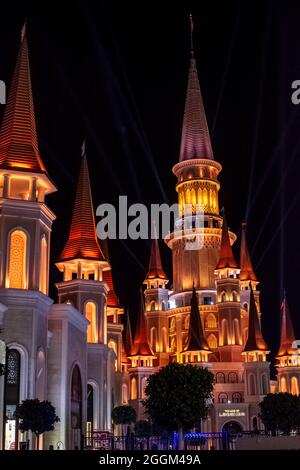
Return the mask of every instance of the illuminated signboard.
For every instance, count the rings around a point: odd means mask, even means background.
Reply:
[[[245,412],[240,410],[241,409],[226,409],[221,412],[219,412],[219,417],[240,417],[245,416]]]

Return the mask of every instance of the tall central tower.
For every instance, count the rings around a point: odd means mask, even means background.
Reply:
[[[185,208],[190,205],[192,219],[203,211],[204,217],[203,227],[193,227],[183,232],[178,224],[167,242],[173,253],[173,284],[176,306],[184,306],[189,305],[190,295],[186,297],[184,293],[191,290],[194,282],[195,288],[208,291],[206,298],[210,295],[209,291],[215,289],[215,268],[217,264],[220,247],[222,219],[219,213],[218,191],[221,187],[217,177],[223,167],[214,158],[197,72],[196,61],[192,51],[191,55],[182,132],[179,162],[172,169],[177,178],[176,190],[178,194],[179,213],[180,217],[186,216]],[[236,238],[234,234],[230,233],[230,242],[234,242]]]

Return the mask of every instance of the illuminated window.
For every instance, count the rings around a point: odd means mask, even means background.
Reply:
[[[232,293],[232,300],[233,302],[237,302],[238,300],[237,294],[234,290]]]
[[[176,339],[173,337],[171,340],[171,351],[172,353],[176,352]]]
[[[156,305],[155,301],[151,301],[150,306],[150,311],[155,311],[156,309]]]
[[[268,392],[268,382],[266,374],[263,374],[261,380],[262,378],[262,392],[265,396]]]
[[[223,319],[222,322],[222,345],[227,345],[228,343],[228,321],[227,319]]]
[[[291,380],[291,393],[294,395],[299,395],[299,391],[298,380],[296,377],[292,377]]]
[[[128,402],[128,389],[127,384],[122,384],[122,402],[123,404],[127,404]]]
[[[90,322],[87,329],[87,341],[90,343],[97,343],[98,338],[97,331],[97,308],[95,303],[93,302],[87,302],[85,308],[85,313],[86,319]]]
[[[285,377],[281,377],[280,382],[280,390],[282,393],[286,393],[287,391],[287,386],[286,379]]]
[[[222,372],[218,372],[215,377],[216,379],[216,383],[225,383],[225,374]]]
[[[240,393],[236,392],[234,394],[233,392],[232,398],[232,402],[235,403],[241,403],[242,401],[242,397]]]
[[[220,403],[227,403],[228,401],[228,397],[226,393],[220,393],[218,397],[219,404]]]
[[[233,322],[234,336],[234,344],[238,345],[239,343],[240,345],[240,330],[239,321],[236,317]]]
[[[226,293],[224,292],[222,292],[221,297],[221,302],[226,302]]]
[[[150,339],[151,347],[154,353],[155,352],[157,351],[157,331],[156,327],[152,327],[150,330]]]
[[[133,400],[137,399],[137,381],[135,377],[134,376],[131,380],[131,399]]]
[[[209,334],[208,340],[208,344],[210,349],[216,349],[218,345],[217,343],[217,339],[215,335],[211,334],[210,336]]]
[[[207,318],[206,325],[207,328],[212,329],[216,329],[217,327],[217,321],[215,315],[211,314],[209,314]]]
[[[230,372],[228,375],[228,382],[231,383],[238,383],[238,377],[236,372]]]
[[[109,340],[108,345],[108,347],[112,349],[116,355],[117,357],[117,345],[115,341],[113,340]],[[115,361],[115,370],[117,370],[117,358]]]
[[[21,230],[16,230],[11,233],[10,237],[9,252],[9,278],[8,287],[12,288],[25,289],[27,288],[26,263],[27,257],[27,235]]]
[[[162,350],[163,352],[167,352],[168,348],[168,341],[167,334],[167,330],[164,326],[161,331],[162,339]]]
[[[43,236],[41,240],[41,244],[40,263],[40,273],[39,286],[39,290],[45,294],[47,294],[47,242],[45,236]]]

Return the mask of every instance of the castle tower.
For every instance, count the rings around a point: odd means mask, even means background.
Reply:
[[[190,314],[188,335],[187,340],[186,346],[182,352],[182,363],[199,363],[203,364],[208,362],[208,356],[211,352],[206,340],[204,333],[199,309],[197,293],[193,285]]]
[[[284,291],[284,296],[281,308],[281,329],[280,346],[277,355],[277,364],[276,366],[278,374],[279,392],[288,392],[299,396],[300,382],[300,352],[298,348],[291,317],[286,298],[286,295]]]
[[[148,336],[152,350],[155,354],[157,356],[159,365],[166,365],[169,361],[169,319],[166,311],[168,308],[168,291],[165,286],[168,282],[167,276],[163,270],[162,265],[158,241],[156,237],[152,240],[149,269],[144,282],[146,289],[144,293],[145,297],[145,312]]]
[[[250,296],[248,330],[248,335],[246,343],[242,353],[245,359],[244,367],[245,373],[245,401],[252,403],[257,403],[261,401],[265,395],[269,393],[270,389],[270,372],[269,368],[270,364],[266,359],[266,356],[269,352],[262,335],[260,323],[251,283],[250,284]]]
[[[46,398],[46,371],[48,331],[48,312],[52,301],[48,296],[48,284],[50,241],[51,229],[55,216],[45,203],[45,196],[57,190],[49,176],[40,155],[37,136],[26,31],[24,25],[21,43],[9,91],[0,133],[0,302],[7,307],[0,325],[2,336],[8,347],[8,362],[15,367],[14,372],[20,379],[13,392],[9,384],[4,384],[4,390],[0,385],[1,418],[4,409],[5,416],[10,416],[4,428],[0,426],[0,447],[9,448],[11,442],[18,444],[19,435],[16,430],[14,412],[16,405],[26,398]],[[5,397],[4,408],[1,399]]]
[[[222,218],[219,213],[218,192],[220,188],[218,177],[222,167],[214,158],[203,102],[198,77],[196,62],[192,49],[191,54],[182,131],[179,162],[173,167],[173,172],[177,178],[176,190],[178,194],[179,217],[175,224],[175,230],[166,242],[172,250],[173,264],[173,284],[174,294],[171,298],[177,306],[189,306],[193,282],[197,291],[201,288],[200,303],[202,303],[203,297],[214,297],[212,291],[215,287],[215,268],[217,264],[220,246]],[[204,215],[203,228],[194,222]],[[186,229],[182,231],[183,220],[187,222]],[[235,235],[230,233],[231,242],[235,241]],[[212,304],[216,299],[212,298]]]
[[[218,314],[219,336],[219,346],[220,360],[226,362],[232,361],[235,362],[241,361],[242,342],[241,323],[240,292],[239,269],[232,252],[225,213],[224,212],[223,220],[221,246],[218,263],[216,267],[217,281],[216,279]]]
[[[130,399],[129,403],[136,409],[138,419],[141,419],[143,415],[143,408],[142,401],[145,397],[144,391],[146,386],[147,378],[156,371],[153,365],[156,355],[154,355],[149,345],[147,335],[147,330],[145,320],[145,311],[143,295],[142,291],[140,291],[140,297],[137,324],[129,358],[131,362],[131,366],[128,370],[129,374],[130,388]]]
[[[89,428],[86,430],[111,430],[111,413],[114,397],[114,388],[113,378],[116,370],[121,369],[121,328],[119,347],[109,347],[107,312],[107,299],[109,291],[109,287],[103,278],[103,271],[111,268],[105,258],[97,239],[94,216],[93,204],[85,148],[83,144],[82,151],[82,158],[69,236],[65,246],[56,265],[63,274],[63,281],[56,284],[60,304],[70,304],[84,316],[88,322],[87,333],[87,379],[89,396],[93,396],[93,403],[98,403],[88,421]]]

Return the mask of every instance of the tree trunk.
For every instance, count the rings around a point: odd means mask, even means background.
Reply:
[[[185,446],[184,440],[184,436],[183,429],[181,428],[179,428],[178,433],[178,450],[184,450]]]

